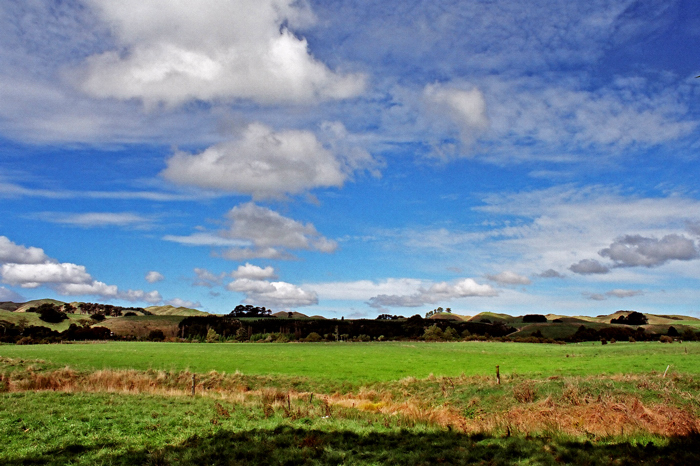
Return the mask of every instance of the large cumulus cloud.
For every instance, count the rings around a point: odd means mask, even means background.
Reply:
[[[365,77],[360,74],[342,74],[334,72],[310,54],[306,40],[295,35],[290,29],[312,23],[315,19],[305,2],[289,0],[200,0],[184,2],[165,0],[127,0],[116,2],[105,0],[87,0],[110,26],[117,48],[90,56],[86,61],[81,86],[84,91],[95,97],[125,99],[139,98],[149,105],[163,103],[172,106],[196,99],[206,101],[240,99],[249,99],[263,104],[312,102],[329,99],[341,99],[358,95],[365,88]]]

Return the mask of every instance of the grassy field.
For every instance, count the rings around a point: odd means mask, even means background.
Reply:
[[[426,378],[430,373],[436,376],[479,375],[493,375],[497,364],[504,376],[519,374],[534,377],[606,375],[663,372],[669,364],[673,371],[689,374],[700,374],[700,342],[665,344],[656,342],[618,343],[603,346],[599,343],[558,345],[488,342],[430,343],[423,342],[266,344],[198,344],[135,342],[109,342],[96,344],[68,344],[56,345],[0,346],[0,356],[15,358],[39,359],[82,369],[148,369],[235,372],[254,375],[288,375],[360,383],[395,380],[407,377]]]
[[[0,357],[0,463],[4,465],[44,464],[119,465],[280,464],[339,465],[402,464],[416,465],[447,464],[536,465],[545,464],[696,464],[700,458],[700,440],[697,436],[700,384],[688,375],[676,374],[663,378],[659,375],[564,377],[537,379],[513,375],[497,385],[492,377],[477,376],[410,378],[344,388],[325,380],[297,377],[210,373],[197,374],[196,396],[189,396],[192,372],[105,370],[71,370],[50,362]],[[86,351],[97,345],[80,345]]]
[[[549,345],[485,342],[440,343],[214,344],[112,342],[106,343],[15,346],[0,344],[0,464],[105,464],[196,465],[207,464],[416,465],[449,464],[536,465],[545,464],[699,464],[700,456],[700,343],[675,344],[639,343]],[[495,365],[501,366],[502,381],[498,385],[494,376]],[[194,375],[196,396],[190,395]]]

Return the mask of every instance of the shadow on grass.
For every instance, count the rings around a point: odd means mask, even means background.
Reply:
[[[658,464],[671,465],[700,464],[700,435],[671,439],[668,445],[598,444],[544,438],[470,436],[452,432],[420,434],[408,431],[387,433],[370,433],[363,435],[347,431],[329,432],[288,427],[279,427],[273,430],[255,430],[239,432],[222,431],[207,437],[193,436],[178,446],[170,446],[154,451],[139,450],[113,456],[103,450],[107,445],[88,448],[75,444],[36,457],[2,463],[9,465],[50,464],[197,465],[337,465],[378,464],[411,465],[466,464],[510,465],[515,463],[538,464],[608,465],[612,463],[622,465]]]

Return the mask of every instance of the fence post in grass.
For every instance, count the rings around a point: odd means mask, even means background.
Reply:
[[[670,366],[669,364],[664,372],[663,377],[661,378],[665,378],[668,371],[670,367]]]
[[[496,376],[497,384],[501,385],[500,372],[499,365],[497,365],[496,368]]]
[[[193,373],[192,378],[191,395],[194,396],[195,394],[196,379],[196,375],[194,374]]]

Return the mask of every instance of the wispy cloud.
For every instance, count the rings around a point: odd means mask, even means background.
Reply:
[[[149,229],[154,226],[155,218],[142,215],[130,212],[98,212],[76,213],[40,212],[41,213],[30,214],[29,217],[52,223],[64,224],[83,228],[104,227],[127,227],[141,229]]]

